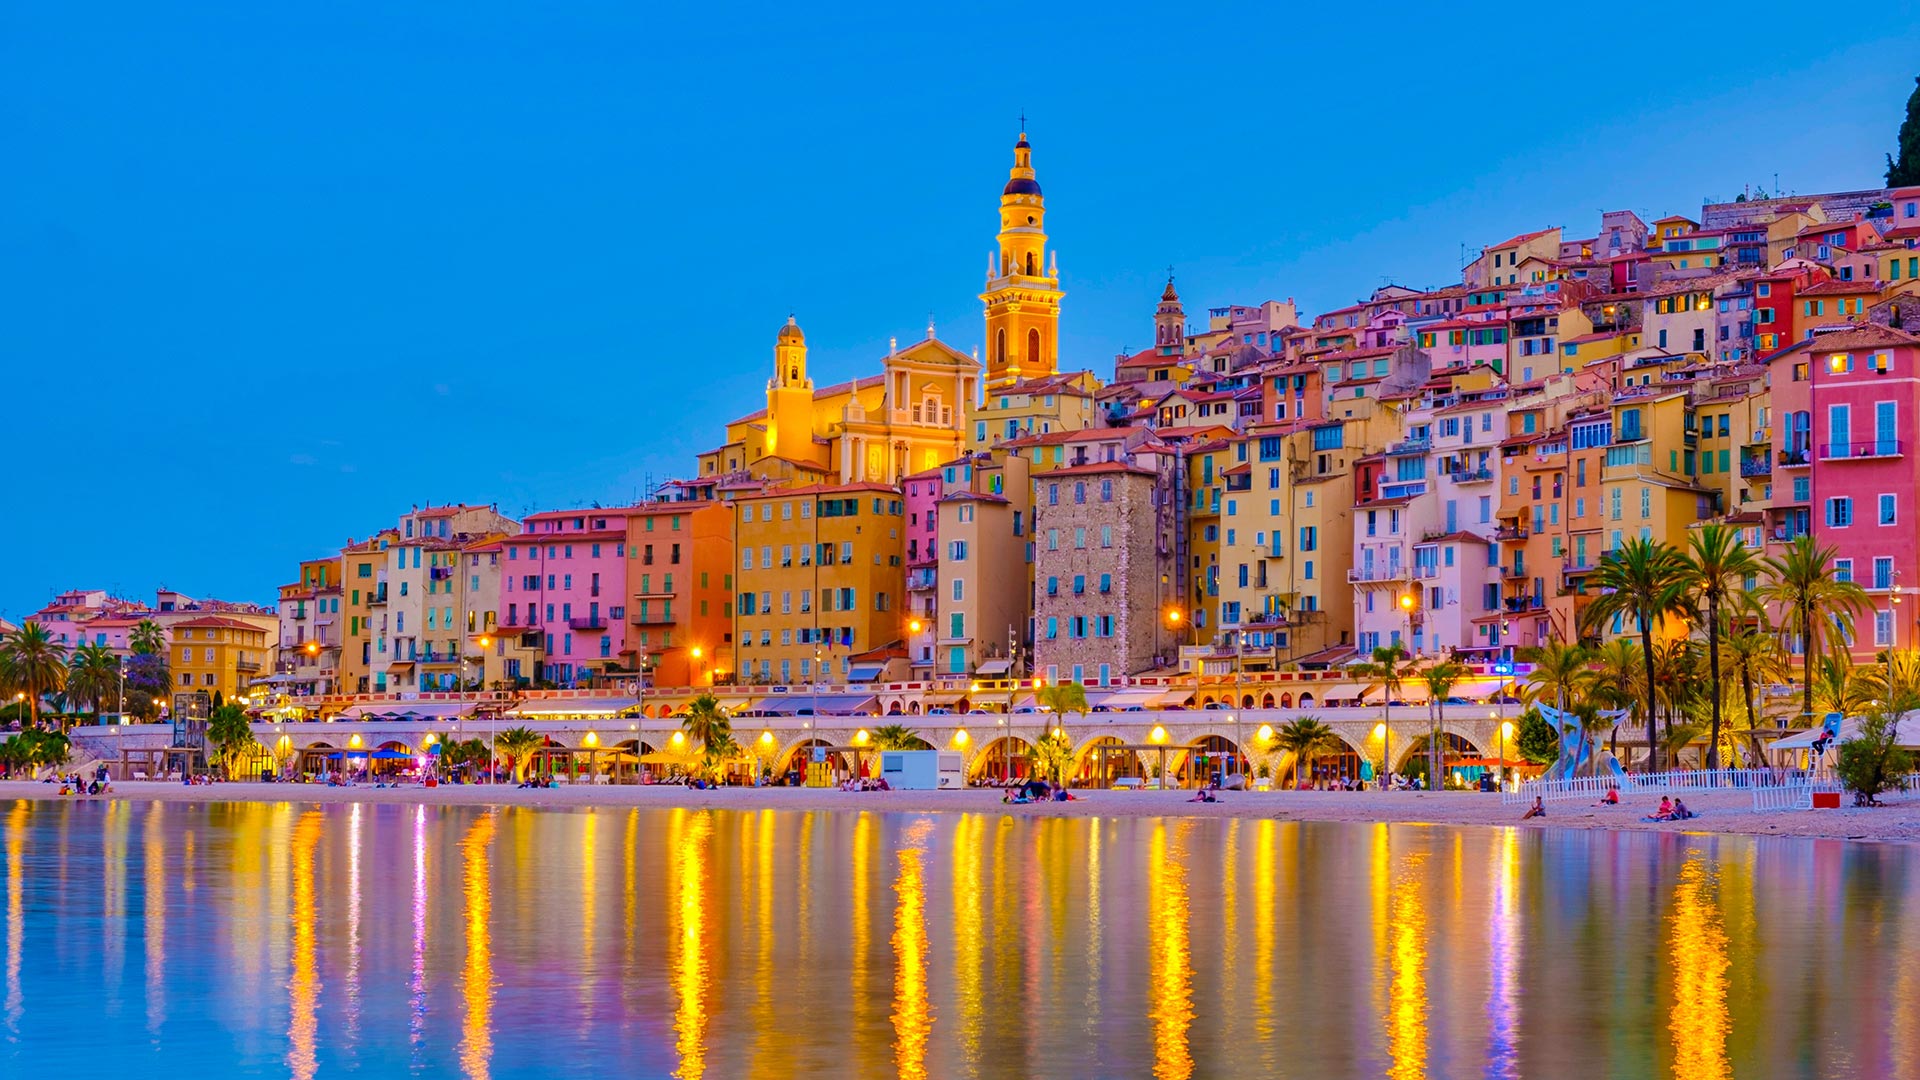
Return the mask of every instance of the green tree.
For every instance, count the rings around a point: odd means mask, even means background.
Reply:
[[[1648,771],[1658,768],[1655,758],[1657,698],[1652,633],[1662,619],[1686,614],[1684,595],[1684,559],[1671,546],[1657,540],[1634,538],[1607,553],[1586,582],[1600,591],[1581,616],[1589,633],[1597,633],[1617,616],[1631,622],[1639,633],[1646,684],[1646,721],[1649,752]]]
[[[76,647],[70,655],[66,691],[68,695],[76,704],[85,706],[97,723],[100,716],[102,702],[113,698],[119,686],[119,658],[104,644],[89,642]]]
[[[1760,704],[1755,695],[1756,681],[1766,684],[1785,677],[1785,672],[1775,641],[1770,635],[1755,629],[1743,629],[1729,636],[1726,645],[1729,663],[1738,674],[1741,684],[1743,712],[1750,760],[1757,763],[1764,760],[1763,748],[1759,740],[1762,718]]]
[[[1068,736],[1062,731],[1049,731],[1041,736],[1034,744],[1028,755],[1030,771],[1035,778],[1053,781],[1064,784],[1072,761],[1072,745]]]
[[[1920,77],[1915,77],[1916,89],[1907,100],[1905,116],[1898,130],[1898,158],[1889,153],[1887,160],[1886,182],[1889,187],[1903,187],[1920,185]]]
[[[535,754],[544,746],[546,741],[544,736],[524,726],[518,726],[496,734],[494,741],[496,749],[507,757],[513,768],[513,776],[516,783],[524,781]]]
[[[1332,729],[1315,717],[1304,717],[1284,723],[1275,733],[1275,744],[1281,749],[1293,755],[1295,789],[1299,788],[1302,782],[1301,771],[1303,763],[1310,767],[1319,755],[1338,744],[1339,739]]]
[[[1385,787],[1390,780],[1392,771],[1390,742],[1391,736],[1390,709],[1392,700],[1400,695],[1410,666],[1409,654],[1401,642],[1395,641],[1388,645],[1373,648],[1371,661],[1355,665],[1351,669],[1355,676],[1377,682],[1383,689],[1383,727],[1386,733],[1383,739],[1383,765],[1381,773],[1381,786]]]
[[[1723,617],[1731,607],[1749,605],[1748,581],[1757,578],[1762,568],[1761,560],[1742,542],[1738,528],[1722,523],[1709,523],[1693,531],[1685,561],[1685,588],[1692,603],[1705,608],[1711,709],[1710,739],[1706,765],[1708,769],[1718,769],[1722,725],[1721,640],[1725,631]]]
[[[1879,805],[1876,797],[1880,792],[1897,785],[1913,766],[1912,754],[1898,745],[1899,733],[1895,716],[1880,710],[1874,710],[1862,715],[1856,735],[1839,743],[1835,771],[1844,786],[1855,793],[1865,805]]]
[[[1455,686],[1470,673],[1465,666],[1451,661],[1445,661],[1431,666],[1420,673],[1419,677],[1427,689],[1430,719],[1430,730],[1428,744],[1428,776],[1430,785],[1437,785],[1441,779],[1444,760],[1443,740],[1445,699],[1451,695]]]
[[[1842,619],[1850,626],[1853,613],[1868,606],[1867,594],[1857,583],[1839,580],[1832,570],[1837,548],[1818,546],[1810,535],[1797,536],[1783,556],[1765,559],[1770,580],[1755,593],[1758,600],[1783,607],[1787,616],[1782,625],[1787,634],[1799,637],[1803,650],[1803,715],[1809,724],[1814,713],[1813,675],[1816,659],[1835,638]]]
[[[710,693],[702,693],[690,702],[687,710],[682,716],[682,728],[689,739],[704,748],[721,744],[731,739],[732,730],[729,717],[716,696]]]
[[[151,619],[142,619],[130,632],[129,639],[131,650],[135,655],[149,655],[162,653],[165,647],[164,632],[158,623]]]
[[[224,704],[211,711],[208,720],[207,739],[218,751],[228,778],[234,778],[236,766],[241,759],[249,756],[258,745],[245,709],[241,706]]]
[[[0,686],[8,695],[23,694],[28,705],[32,725],[38,727],[40,700],[42,696],[63,689],[67,678],[66,648],[53,640],[44,626],[36,622],[27,622],[23,627],[0,642]]]
[[[1529,708],[1522,714],[1516,734],[1515,746],[1523,759],[1535,765],[1547,765],[1556,761],[1559,755],[1559,738],[1552,726],[1547,722],[1537,709]]]
[[[904,725],[895,723],[875,728],[872,734],[873,745],[880,750],[920,750],[929,749],[930,745],[913,730]]]

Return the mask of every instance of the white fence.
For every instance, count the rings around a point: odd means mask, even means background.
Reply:
[[[1813,795],[1816,791],[1825,792],[1837,792],[1841,791],[1839,783],[1829,780],[1814,780],[1803,778],[1796,782],[1776,786],[1755,788],[1753,792],[1753,808],[1756,812],[1780,810],[1811,810],[1813,805]]]
[[[1808,784],[1807,774],[1801,770],[1771,769],[1721,769],[1717,770],[1681,770],[1648,774],[1605,775],[1548,781],[1528,781],[1517,789],[1503,792],[1502,803],[1511,805],[1531,803],[1536,797],[1546,802],[1580,799],[1597,799],[1614,787],[1624,793],[1739,789],[1768,789]]]

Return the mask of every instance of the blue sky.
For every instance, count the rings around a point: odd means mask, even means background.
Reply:
[[[270,599],[295,564],[392,522],[414,502],[497,502],[506,513],[630,499],[717,441],[721,422],[759,403],[776,328],[797,312],[821,383],[870,370],[891,336],[918,337],[930,315],[947,341],[970,350],[982,336],[978,292],[1019,113],[1026,111],[1064,280],[1063,357],[1106,374],[1116,350],[1145,345],[1164,266],[1175,264],[1187,308],[1294,296],[1308,312],[1350,302],[1384,281],[1433,286],[1456,278],[1460,252],[1547,224],[1591,232],[1599,210],[1688,211],[1754,183],[1804,192],[1876,185],[1919,64],[1920,39],[1893,19],[1804,40],[1791,32],[1805,8],[1754,4],[1660,40],[1672,6],[1617,4],[1597,28],[1573,10],[1439,7],[1193,9],[1061,3],[951,12],[884,7],[471,3],[453,6],[14,4],[0,14],[0,361],[14,461],[0,511],[0,613],[17,618],[66,586]]]

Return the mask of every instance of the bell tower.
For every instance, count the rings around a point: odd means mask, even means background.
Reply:
[[[1024,130],[1014,146],[1014,164],[1001,196],[997,253],[989,260],[985,290],[980,297],[985,307],[987,361],[986,386],[991,388],[1055,373],[1059,367],[1057,350],[1059,306],[1063,294],[1058,285],[1057,260],[1047,249],[1044,227],[1045,202],[1031,162],[1031,148]]]
[[[806,370],[806,345],[804,335],[792,315],[778,333],[775,350],[775,371],[767,386],[767,408],[764,453],[794,460],[810,460],[814,455],[812,421],[813,386]]]
[[[1170,270],[1167,284],[1155,313],[1155,346],[1157,355],[1175,357],[1183,355],[1185,323],[1183,309],[1174,285],[1173,277]]]

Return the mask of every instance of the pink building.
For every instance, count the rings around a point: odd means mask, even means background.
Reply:
[[[939,544],[937,530],[937,504],[943,493],[943,466],[910,475],[903,480],[906,513],[905,550],[908,606],[907,653],[910,667],[916,678],[931,676],[934,664],[935,624],[939,606],[937,594]],[[920,631],[913,633],[912,622],[919,619]]]
[[[1778,538],[1804,531],[1809,520],[1818,543],[1835,548],[1834,572],[1859,584],[1871,597],[1871,611],[1858,618],[1853,639],[1856,660],[1880,648],[1920,646],[1920,627],[1912,618],[1920,607],[1911,597],[1902,608],[1894,605],[1895,589],[1911,594],[1920,590],[1920,530],[1916,526],[1913,493],[1920,488],[1920,449],[1911,437],[1920,411],[1920,337],[1882,326],[1869,324],[1820,334],[1779,354],[1771,365],[1778,412],[1782,468],[1775,471],[1772,516]]]
[[[540,677],[556,686],[572,687],[608,673],[631,670],[622,654],[628,650],[626,612],[629,557],[627,535],[628,508],[541,512],[525,519],[522,533],[505,541],[501,594],[503,626],[533,626],[540,631],[546,660]]]

